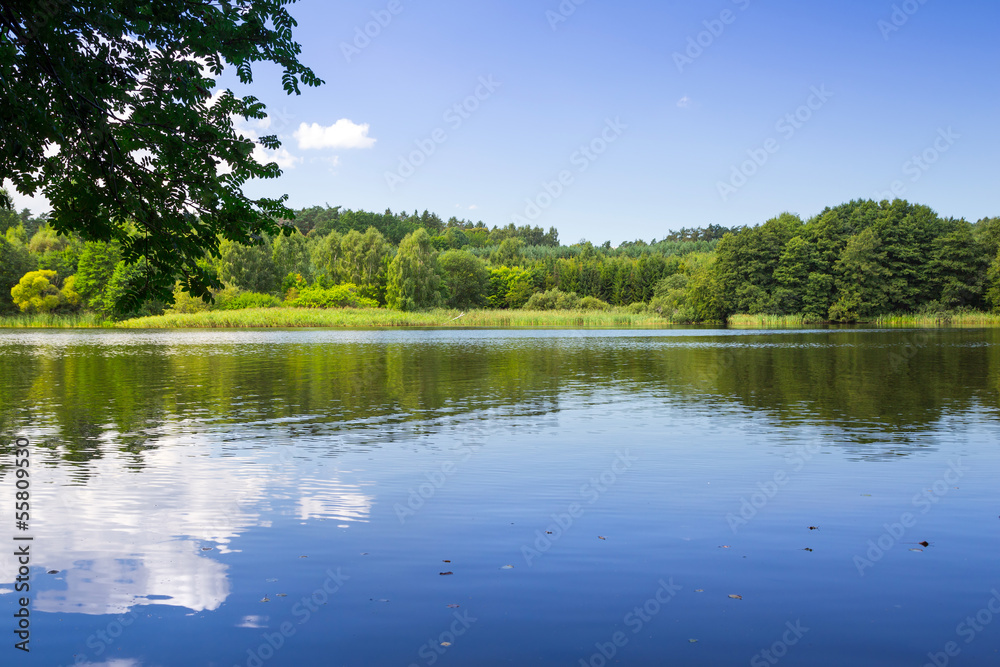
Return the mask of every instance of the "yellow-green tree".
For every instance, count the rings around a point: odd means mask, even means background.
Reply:
[[[57,276],[56,271],[40,270],[27,273],[20,280],[18,284],[11,289],[11,295],[15,304],[22,312],[35,313],[44,313],[51,312],[61,305],[64,301],[62,293],[58,286],[53,283]]]

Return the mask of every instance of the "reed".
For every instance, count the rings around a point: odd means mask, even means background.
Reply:
[[[559,311],[487,310],[462,311],[439,309],[421,312],[402,312],[383,309],[318,309],[268,308],[230,311],[212,311],[139,318],[117,323],[117,327],[139,329],[164,328],[297,328],[304,327],[327,328],[388,328],[392,327],[513,328],[577,327],[592,328],[662,328],[670,325],[654,313],[633,314],[620,310],[598,311]]]
[[[789,328],[802,327],[815,322],[807,319],[802,315],[738,314],[734,314],[729,317],[727,321],[727,326],[734,328]]]
[[[905,314],[891,314],[878,317],[873,322],[876,326],[891,327],[912,327],[927,328],[950,327],[995,327],[1000,326],[1000,313],[990,313],[978,311],[963,311],[959,312],[947,311],[933,313]]]
[[[67,314],[37,313],[35,314],[21,314],[5,316],[0,316],[0,328],[99,328],[106,325],[105,319],[97,314],[91,313]]]

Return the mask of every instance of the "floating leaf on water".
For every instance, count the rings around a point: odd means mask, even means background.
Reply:
[[[688,640],[690,644],[691,643],[697,643],[698,641],[698,639],[694,639],[692,638]]]
[[[815,551],[811,548],[805,548],[802,550],[808,551],[806,552],[811,552]]]
[[[924,547],[929,547],[929,543],[930,542],[924,541],[917,543]]]
[[[368,552],[363,552],[359,555],[365,556],[369,555]]]
[[[704,592],[704,589],[695,589],[695,592]]]
[[[265,580],[268,583],[273,583],[278,581],[278,579],[276,578],[270,578]]]
[[[61,571],[58,570],[50,570],[46,573],[52,575],[57,574]]]
[[[449,560],[444,560],[442,562],[446,563],[450,563],[453,561]]]
[[[261,599],[261,602],[269,602],[270,600],[266,596]]]
[[[275,595],[278,597],[287,597],[287,594],[279,593]]]
[[[447,572],[440,572],[439,575],[442,576],[453,575],[453,572],[449,571]]]
[[[458,608],[461,606],[458,604],[448,604],[447,607],[450,608]]]
[[[201,550],[204,551],[212,551],[213,549],[213,547],[202,547]]]
[[[452,644],[449,642],[441,642],[441,644],[439,645],[446,647],[450,647]]]
[[[728,597],[732,599],[741,600],[744,598],[740,595],[730,594]]]
[[[513,569],[514,567],[513,565],[509,565],[509,564],[501,567],[500,569]]]
[[[923,552],[923,549],[917,548],[911,548],[910,551],[915,552]]]
[[[817,526],[811,526],[810,525],[809,530],[817,530],[820,528]]]
[[[305,555],[301,555],[303,556],[300,556],[300,558],[307,558],[309,557]]]
[[[729,545],[722,545],[718,548],[729,549],[732,547]]]
[[[862,494],[863,497],[872,497],[872,494]]]
[[[603,536],[598,536],[598,539],[602,540],[606,540],[607,538]]]

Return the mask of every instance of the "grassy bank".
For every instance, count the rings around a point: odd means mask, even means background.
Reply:
[[[916,314],[894,314],[881,316],[869,321],[858,322],[857,324],[880,327],[903,327],[926,328],[955,327],[1000,327],[1000,313],[968,312],[952,312],[946,311],[938,313]],[[808,319],[801,315],[759,315],[737,314],[729,317],[728,326],[734,328],[792,328],[828,324],[823,321]]]
[[[892,327],[923,327],[927,328],[946,327],[1000,327],[1000,313],[970,312],[943,312],[941,313],[917,314],[898,314],[882,316],[876,319],[871,323],[877,326]]]
[[[665,321],[654,314],[634,314],[618,311],[515,311],[481,310],[465,312],[441,309],[415,313],[378,309],[315,309],[271,308],[233,311],[212,311],[189,314],[173,314],[129,320],[115,325],[122,328],[295,328],[304,327],[347,328],[436,327],[471,327],[494,328],[523,327],[640,327],[665,326]]]
[[[104,318],[93,313],[75,314],[57,314],[47,313],[45,314],[23,314],[7,316],[0,316],[0,328],[98,328],[104,326]]]
[[[789,328],[802,327],[814,323],[806,320],[802,315],[735,314],[730,316],[727,321],[727,325],[732,328]]]

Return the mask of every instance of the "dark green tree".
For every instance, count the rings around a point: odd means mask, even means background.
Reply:
[[[485,306],[490,284],[490,272],[479,258],[464,250],[450,250],[441,254],[439,258],[439,265],[441,269],[444,283],[447,288],[447,305],[452,308],[461,309],[467,309]]]
[[[313,86],[323,82],[297,60],[301,47],[291,38],[295,22],[285,7],[295,0],[247,0],[212,2],[181,0],[8,0],[0,6],[0,172],[24,195],[44,194],[52,206],[52,227],[62,233],[76,232],[87,241],[120,242],[125,263],[137,266],[142,257],[145,280],[128,280],[129,289],[118,293],[124,304],[134,307],[151,296],[170,301],[177,277],[193,295],[206,297],[218,280],[198,262],[207,252],[217,257],[221,238],[240,244],[263,243],[265,235],[279,232],[274,219],[293,217],[281,199],[252,199],[243,194],[242,186],[252,178],[275,178],[281,173],[276,163],[260,164],[252,157],[255,143],[235,132],[233,118],[258,119],[266,117],[265,106],[253,97],[240,97],[228,90],[214,96],[215,78],[229,65],[243,84],[251,83],[254,63],[271,62],[283,69],[282,84],[288,94],[298,94],[300,83]],[[278,149],[276,135],[259,139],[264,148]]]
[[[404,238],[400,244],[396,255],[389,266],[386,299],[388,307],[398,310],[409,311],[441,305],[441,279],[438,272],[437,257],[431,242],[431,237],[426,229],[421,228]]]

